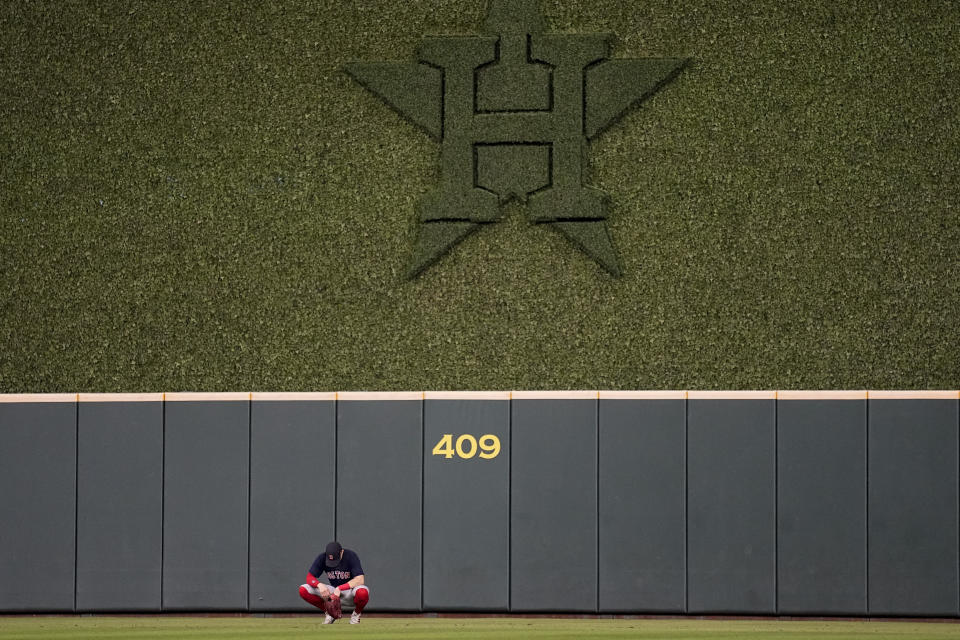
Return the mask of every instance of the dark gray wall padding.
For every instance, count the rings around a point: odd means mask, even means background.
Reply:
[[[597,608],[597,403],[597,399],[514,399],[512,403],[511,506],[511,610],[516,611],[555,611],[594,612]]]
[[[162,551],[163,447],[163,402],[158,400],[127,402],[80,402],[78,415],[77,611],[160,611],[161,605]]]
[[[334,537],[336,441],[336,403],[332,401],[299,400],[295,401],[253,400],[251,414],[250,527],[250,609],[256,611],[279,610],[317,611],[299,597],[298,590],[313,560]]]
[[[165,437],[165,458],[163,604],[164,610],[242,610],[248,607],[248,577],[249,401],[167,401],[166,406]]]
[[[428,610],[472,610],[505,611],[509,608],[509,502],[510,404],[508,400],[461,399],[427,399],[424,408],[424,505],[423,554],[424,608]],[[478,441],[484,435],[495,435],[500,441],[500,452],[496,457],[487,459],[474,452],[468,439],[462,442],[461,452],[472,457],[465,459],[456,454],[449,458],[431,453],[444,434],[450,434],[454,449],[458,439],[468,434]],[[483,444],[492,445],[492,439]]]
[[[689,399],[688,408],[688,613],[774,613],[776,609],[776,533],[775,400]]]
[[[338,402],[336,536],[343,545],[359,553],[370,590],[370,610],[421,610],[422,445],[422,400],[358,400]]]
[[[924,399],[870,399],[869,404],[869,604],[870,614],[949,616],[958,615],[958,420],[956,401]]]
[[[868,392],[720,392],[438,392],[434,393],[42,395],[0,396],[0,612],[317,611],[296,593],[312,562],[331,538],[360,553],[371,594],[370,611],[447,611],[960,617],[960,400],[958,392]],[[469,452],[487,434],[500,439],[500,453],[488,460]],[[432,455],[444,434],[450,434],[455,456]]]
[[[859,615],[867,614],[866,569],[866,399],[860,400],[787,400],[778,402],[778,589],[779,612],[793,614],[819,613]]]
[[[684,611],[686,572],[685,560],[686,502],[685,445],[685,400],[654,399],[646,400],[620,399],[601,399],[599,418],[599,609],[604,612],[650,611],[678,613]]]
[[[76,402],[30,402],[21,404],[0,403],[0,611],[23,611],[69,612],[74,610],[75,597],[76,465]]]

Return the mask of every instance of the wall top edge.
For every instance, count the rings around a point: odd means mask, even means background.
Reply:
[[[23,393],[21,394],[0,394],[0,403],[59,403],[76,402],[79,394],[73,393]]]
[[[176,392],[163,394],[166,401],[250,401],[252,393],[248,392]]]
[[[687,391],[653,390],[645,391],[641,390],[633,391],[602,390],[598,392],[600,400],[607,399],[678,399],[682,400],[687,398]]]
[[[406,392],[339,392],[337,395],[338,400],[345,401],[361,401],[365,400],[369,401],[390,400],[422,400],[424,396],[424,392],[419,391],[415,392],[408,391]]]
[[[689,400],[722,399],[737,399],[746,400],[777,399],[778,392],[774,390],[706,390],[702,391],[688,391],[687,396]]]
[[[338,395],[336,392],[253,392],[250,398],[254,401],[333,401],[337,399]]]
[[[514,399],[597,399],[599,392],[594,390],[569,390],[565,391],[559,390],[532,390],[528,391],[513,391],[510,396]]]
[[[750,399],[808,400],[825,399],[877,400],[886,399],[960,399],[960,390],[692,390],[688,391],[678,390],[540,390],[522,391],[445,391],[367,392],[358,391],[336,392],[207,392],[137,393],[0,393],[0,403],[135,402],[162,401],[235,401],[261,400],[292,401],[300,400],[331,401],[453,399],[492,399],[499,400],[520,399]]]
[[[511,392],[507,391],[428,391],[424,393],[424,399],[429,400],[511,400]]]
[[[913,391],[899,390],[872,390],[867,392],[870,400],[883,399],[960,399],[960,391],[950,390],[917,390]]]
[[[783,390],[777,392],[777,399],[782,400],[865,400],[868,396],[868,392],[864,390]]]
[[[80,402],[162,402],[164,399],[164,393],[79,393],[77,400]]]

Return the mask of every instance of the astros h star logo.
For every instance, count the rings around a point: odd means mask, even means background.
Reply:
[[[588,144],[631,108],[675,77],[687,62],[682,58],[609,59],[612,34],[549,34],[536,0],[491,0],[482,36],[426,37],[417,48],[417,62],[361,62],[349,64],[345,69],[355,80],[441,143],[441,185],[418,203],[419,234],[408,276],[413,279],[468,235],[502,218],[501,206],[514,198],[525,202],[530,222],[551,225],[615,277],[622,273],[608,228],[609,198],[605,192],[584,184]]]

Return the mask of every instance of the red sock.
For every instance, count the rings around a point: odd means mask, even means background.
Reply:
[[[361,586],[356,588],[354,595],[354,607],[357,612],[361,612],[368,602],[369,600],[369,593],[367,589]]]
[[[326,612],[326,608],[324,600],[319,596],[315,595],[309,591],[306,586],[300,586],[299,592],[302,599],[314,606],[317,607]]]

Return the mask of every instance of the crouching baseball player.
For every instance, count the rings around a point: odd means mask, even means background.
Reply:
[[[301,585],[299,589],[300,596],[307,602],[323,610],[326,614],[323,624],[331,624],[341,617],[342,606],[354,609],[349,622],[358,625],[363,610],[369,600],[369,590],[365,583],[364,575],[358,555],[352,550],[343,548],[338,541],[328,543],[324,554],[318,556],[313,563],[306,577],[306,583]],[[319,578],[325,574],[330,585],[319,582]]]

